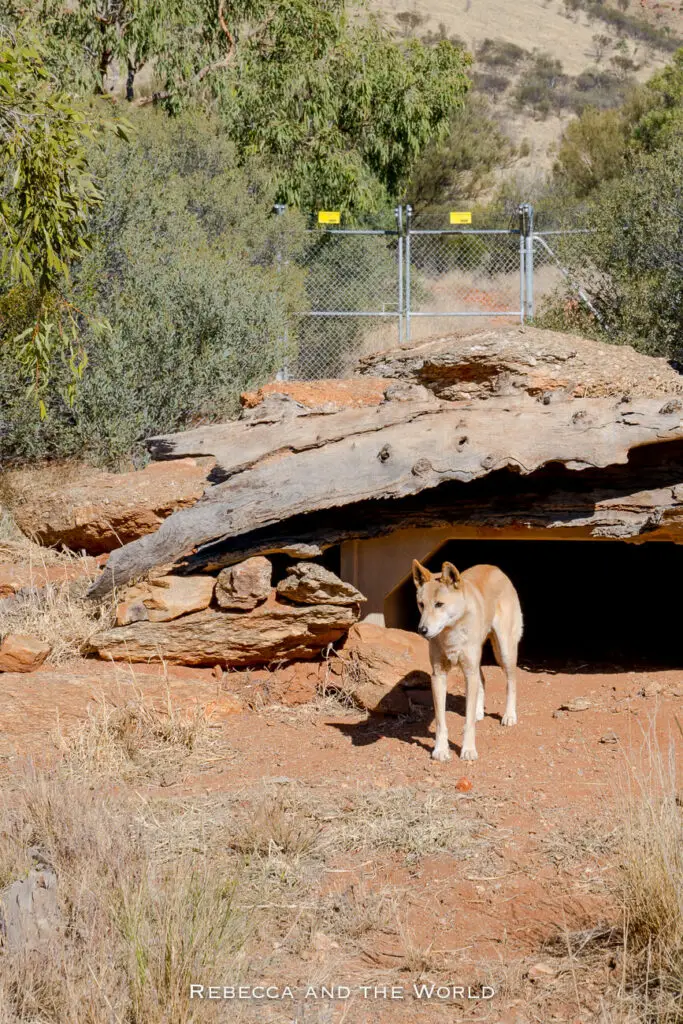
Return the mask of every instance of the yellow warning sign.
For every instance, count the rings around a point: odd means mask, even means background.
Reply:
[[[318,212],[318,224],[340,224],[340,211],[323,211]]]
[[[467,224],[472,224],[472,212],[450,212],[450,222],[452,225]]]

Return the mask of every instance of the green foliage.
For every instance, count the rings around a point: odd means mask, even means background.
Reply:
[[[594,191],[586,211],[586,221],[595,231],[585,237],[580,260],[575,269],[603,320],[609,336],[615,342],[629,343],[649,354],[664,356],[679,362],[683,361],[683,134],[674,138],[668,147],[635,158],[624,176],[602,185]],[[547,315],[558,319],[557,307]]]
[[[467,57],[447,39],[431,47],[412,39],[399,45],[374,18],[347,17],[345,0],[199,0],[104,0],[87,0],[65,7],[62,0],[38,0],[33,16],[59,45],[61,74],[101,90],[114,69],[128,68],[127,95],[133,97],[135,77],[144,65],[153,62],[158,100],[175,112],[191,102],[219,110],[242,159],[258,153],[271,165],[281,200],[308,209],[329,205],[358,213],[396,199],[404,188],[416,159],[432,140],[445,134],[467,88]]]
[[[465,56],[446,40],[431,48],[413,40],[400,46],[390,39],[374,20],[344,28],[311,28],[298,39],[290,35],[272,49],[271,60],[263,61],[252,48],[245,56],[232,103],[225,108],[231,133],[241,153],[263,153],[276,168],[282,200],[306,209],[326,206],[359,212],[376,209],[401,196],[414,165],[430,141],[445,136],[454,112],[462,103],[467,86]]]
[[[449,134],[443,142],[431,144],[415,168],[408,191],[409,200],[418,214],[442,212],[460,200],[474,200],[491,186],[493,171],[508,164],[514,154],[512,144],[492,116],[485,98],[476,94],[470,94],[462,111],[452,122]]]
[[[628,88],[624,103],[617,111],[599,110],[588,107],[577,121],[571,122],[564,133],[554,174],[579,198],[587,196],[603,182],[617,178],[628,172],[634,159],[643,153],[655,153],[683,130],[683,50],[679,50],[669,65],[642,86]]]
[[[137,136],[128,146],[114,140],[92,158],[105,199],[92,224],[92,250],[84,258],[73,281],[70,299],[84,314],[78,323],[90,359],[71,409],[55,387],[45,398],[49,416],[40,422],[17,391],[18,368],[5,355],[0,366],[0,460],[84,455],[104,464],[116,464],[142,452],[141,440],[151,434],[181,428],[203,419],[227,418],[237,409],[239,392],[271,378],[287,356],[294,358],[296,338],[290,337],[288,352],[283,345],[288,308],[303,308],[302,274],[294,262],[280,264],[277,257],[282,250],[294,254],[303,246],[303,222],[296,214],[272,216],[272,196],[266,175],[253,167],[239,169],[233,147],[211,122],[192,114],[170,121],[161,113],[147,111],[136,116]],[[103,339],[92,330],[91,318],[108,320],[110,333]],[[59,366],[57,384],[65,378],[66,368]]]
[[[78,340],[74,311],[61,295],[68,282],[70,265],[82,258],[88,247],[88,217],[103,201],[101,192],[88,165],[87,143],[100,136],[106,125],[99,113],[78,108],[66,95],[55,90],[45,64],[45,51],[36,41],[4,34],[0,39],[0,175],[5,185],[0,203],[1,259],[0,270],[5,291],[20,290],[16,300],[33,314],[18,333],[4,333],[4,344],[12,349],[29,389],[41,402],[56,358],[66,361],[71,372],[66,394],[72,395],[74,382],[82,374],[86,358]]]
[[[671,63],[649,81],[634,97],[630,108],[625,112],[627,120],[632,122],[630,137],[634,149],[652,153],[665,145],[674,135],[683,131],[683,49],[679,49],[675,55]]]
[[[581,117],[571,122],[565,131],[559,150],[556,171],[557,177],[568,183],[576,198],[582,198],[588,195],[603,182],[609,181],[623,173],[626,167],[627,141],[624,131],[623,116],[620,111],[599,111],[589,107]]]

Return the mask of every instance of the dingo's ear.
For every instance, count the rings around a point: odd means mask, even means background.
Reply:
[[[460,585],[460,573],[451,562],[444,562],[442,566],[441,577],[441,581],[448,586],[456,588]]]
[[[432,573],[422,565],[417,560],[413,560],[412,565],[412,573],[414,582],[416,587],[422,586],[432,578]]]

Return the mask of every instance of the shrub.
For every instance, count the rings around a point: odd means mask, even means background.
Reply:
[[[529,52],[516,44],[500,39],[485,38],[477,48],[475,56],[478,63],[493,67],[503,67],[514,68],[529,56]]]
[[[620,113],[610,111],[602,112],[589,107],[581,117],[568,125],[561,143],[555,170],[557,178],[567,183],[578,198],[588,195],[603,182],[609,181],[622,174],[625,168],[627,145]]]
[[[416,167],[408,192],[409,199],[417,213],[443,208],[459,199],[474,199],[490,187],[494,170],[509,163],[513,151],[511,142],[491,116],[486,98],[476,94],[469,96],[462,112],[454,119],[449,136],[443,143],[430,147]]]
[[[530,109],[538,115],[544,118],[552,112],[560,112],[566,104],[566,93],[567,77],[563,74],[561,62],[543,53],[534,54],[533,60],[520,76],[514,91],[514,101],[519,110]]]
[[[644,155],[630,162],[627,174],[603,185],[595,191],[588,205],[586,221],[595,231],[586,238],[580,265],[574,268],[583,281],[605,323],[612,341],[631,344],[647,354],[663,356],[679,363],[683,358],[683,255],[683,138],[682,134],[667,148],[653,155]]]
[[[263,172],[237,168],[233,151],[208,120],[181,118],[174,122],[148,111],[137,120],[141,130],[131,146],[112,141],[99,159],[98,172],[106,200],[93,225],[93,251],[85,257],[73,283],[73,302],[83,312],[82,329],[89,362],[72,409],[54,389],[46,420],[41,422],[24,398],[23,382],[14,363],[0,354],[0,406],[3,410],[0,432],[0,459],[7,460],[82,455],[113,465],[141,452],[141,439],[157,432],[178,429],[198,419],[226,418],[237,408],[238,394],[272,376],[285,356],[283,340],[288,307],[300,297],[301,273],[292,262],[279,266],[276,252],[281,245],[293,250],[301,242],[303,226],[297,216],[274,217],[268,184]],[[88,326],[91,315],[107,319],[112,329],[102,336]],[[11,293],[2,299],[1,312],[20,309],[20,298]],[[57,384],[66,382],[68,366],[57,369]]]

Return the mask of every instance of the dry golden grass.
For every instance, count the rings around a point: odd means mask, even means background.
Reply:
[[[677,766],[673,747],[665,754],[656,743],[651,730],[646,737],[640,766],[632,773],[625,808],[625,824],[617,888],[622,907],[624,963],[621,994],[627,1013],[639,1014],[641,1020],[665,1024],[679,1024],[683,1019],[683,807],[678,785]]]
[[[189,773],[211,770],[218,763],[233,760],[235,753],[212,732],[210,708],[197,702],[189,708],[182,709],[174,705],[167,688],[166,699],[160,702],[151,701],[139,690],[134,698],[118,705],[102,696],[88,708],[88,717],[66,736],[58,725],[53,738],[61,756],[58,770],[61,777],[84,782],[107,779],[130,783],[143,781],[149,784],[172,785],[180,781]]]
[[[85,599],[86,592],[98,571],[87,557],[40,546],[21,533],[7,510],[0,506],[0,562],[21,565],[26,582],[14,599],[0,602],[0,638],[9,632],[31,635],[49,644],[51,648],[50,660],[54,664],[63,663],[78,655],[86,642],[101,626],[101,616],[109,613],[109,609],[99,609]],[[49,581],[51,575],[58,578],[53,582]]]
[[[77,657],[87,642],[102,626],[100,611],[84,598],[89,584],[89,577],[63,582],[48,583],[43,586],[30,586],[9,604],[0,608],[0,635],[11,633],[31,635],[51,645],[50,662],[56,665]],[[81,556],[70,556],[75,559]]]
[[[171,1021],[180,1024],[198,1019],[197,1005],[187,999],[189,983],[210,977],[240,976],[241,951],[249,927],[233,906],[234,881],[228,864],[195,855],[176,860],[173,865],[158,863],[149,847],[137,804],[124,795],[114,799],[62,781],[28,778],[3,799],[0,809],[0,857],[7,863],[9,850],[17,861],[17,845],[31,846],[57,873],[61,924],[36,950],[0,951],[0,1021],[4,1024],[24,1022],[59,1024],[110,1024],[114,1021],[154,1024]]]
[[[603,1024],[679,1024],[683,1021],[683,811],[673,744],[665,754],[657,742],[653,725],[645,732],[642,748],[625,759],[626,777],[615,796],[612,811],[612,830],[599,852],[609,858],[608,883],[615,906],[614,920],[571,934],[565,927],[547,947],[557,971],[556,990],[563,988],[580,1013],[590,989],[602,991],[596,1020]],[[576,851],[586,857],[596,852],[594,837],[570,846],[569,863],[577,863]],[[609,971],[609,987],[603,982]]]

